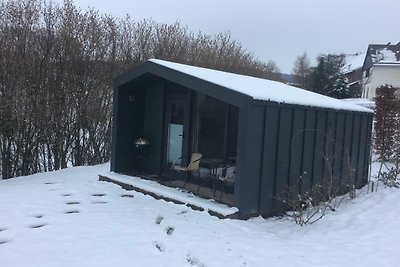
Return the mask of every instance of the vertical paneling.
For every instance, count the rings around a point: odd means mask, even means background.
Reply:
[[[282,108],[280,114],[279,121],[280,119],[278,136],[277,165],[276,175],[275,192],[278,197],[288,190],[288,180],[290,169],[290,146],[291,142],[292,122],[293,119],[292,114],[292,109],[286,108]],[[280,202],[276,202],[278,210],[282,206]]]
[[[361,117],[360,129],[360,133],[358,149],[359,151],[357,169],[357,187],[359,187],[366,183],[367,178],[366,177],[365,172],[366,156],[365,158],[366,150],[367,138],[369,130],[368,127],[368,120],[367,116],[363,115]]]
[[[303,160],[302,172],[303,176],[303,189],[310,191],[311,187],[313,175],[314,150],[316,132],[315,128],[317,116],[317,112],[314,110],[307,110],[306,117],[304,136]]]
[[[353,129],[353,114],[347,113],[346,112],[345,118],[346,122],[344,140],[343,152],[342,165],[342,179],[349,179],[349,176],[351,172],[351,163],[350,165],[351,159],[351,149],[352,139],[353,133],[352,135]]]
[[[261,180],[260,208],[260,212],[266,214],[272,212],[274,206],[274,202],[277,201],[275,197],[275,191],[277,159],[278,144],[279,118],[279,108],[275,107],[271,107],[267,106],[266,109],[264,138],[263,157],[262,182]]]
[[[145,91],[141,86],[129,85],[119,88],[118,97],[118,114],[116,136],[117,141],[115,151],[115,171],[117,172],[128,173],[134,170],[134,140],[142,136],[143,134],[145,103]]]
[[[291,147],[290,162],[290,168],[289,181],[288,183],[290,188],[296,188],[300,189],[301,184],[300,177],[302,177],[303,150],[304,148],[304,129],[305,115],[305,111],[301,109],[295,109],[293,114],[292,127],[292,134],[290,142]]]
[[[157,85],[149,86],[146,91],[146,104],[145,113],[144,130],[143,137],[149,140],[150,144],[148,148],[147,155],[143,161],[143,170],[148,173],[153,174],[160,174],[161,170],[162,137],[163,124],[164,104],[164,89],[161,82],[156,84]]]
[[[360,132],[361,116],[357,114],[353,114],[353,132],[352,136],[351,153],[351,177],[353,181],[352,181],[356,186],[358,182],[357,180],[358,174],[357,176],[358,170],[358,164],[359,150]]]
[[[369,172],[369,165],[371,162],[370,156],[371,150],[372,136],[372,130],[373,118],[372,116],[368,116],[368,117],[365,115],[367,118],[367,125],[366,134],[367,132],[365,145],[364,164],[364,170],[363,174],[365,181],[366,183],[368,178]]]
[[[339,113],[337,114],[336,123],[336,129],[334,146],[333,167],[333,176],[336,180],[336,183],[340,185],[342,177],[341,176],[342,164],[343,154],[344,156],[343,149],[344,144],[345,124],[345,114],[343,113]]]
[[[319,110],[317,113],[317,119],[315,127],[315,142],[314,151],[313,182],[314,185],[322,185],[323,181],[324,167],[324,161],[326,136],[326,132],[327,112]]]
[[[237,164],[235,184],[235,205],[240,209],[240,216],[244,218],[253,214],[259,214],[260,190],[263,156],[264,128],[264,124],[265,120],[264,115],[265,107],[262,105],[250,105],[250,102],[247,108],[240,110],[239,120],[238,143],[238,147]]]
[[[118,106],[119,96],[118,98],[120,88],[117,85],[115,81],[114,80],[113,89],[113,103],[112,112],[113,110],[112,119],[112,134],[111,151],[111,155],[110,170],[113,171],[117,171],[117,163],[116,159],[117,149],[117,144],[118,140],[117,138],[117,134],[118,122],[117,124],[118,118]]]
[[[335,182],[333,178],[333,173],[334,155],[336,139],[336,112],[332,111],[328,111],[327,114],[326,121],[325,140],[323,154],[324,159],[323,160],[323,191],[328,190],[332,187],[333,183]]]

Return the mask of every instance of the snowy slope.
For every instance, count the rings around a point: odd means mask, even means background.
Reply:
[[[356,200],[343,203],[337,212],[328,215],[316,224],[300,227],[285,219],[266,219],[257,218],[246,221],[232,220],[221,220],[205,212],[195,211],[183,206],[155,199],[133,191],[128,192],[115,185],[97,181],[97,173],[107,171],[108,165],[72,168],[56,172],[34,175],[0,182],[0,267],[41,266],[113,266],[268,266],[397,266],[400,261],[400,190],[387,189],[380,187],[377,193],[360,195]]]

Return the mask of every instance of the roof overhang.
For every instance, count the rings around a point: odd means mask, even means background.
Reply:
[[[147,74],[151,74],[155,76],[180,85],[190,89],[210,96],[236,106],[243,107],[253,99],[245,94],[231,90],[230,89],[190,75],[178,71],[150,61],[146,61],[146,62],[118,76],[114,80],[114,90],[119,90],[120,87],[142,77]]]

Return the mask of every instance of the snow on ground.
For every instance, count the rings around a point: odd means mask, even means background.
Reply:
[[[171,199],[206,210],[207,211],[215,212],[221,215],[226,217],[234,214],[240,211],[235,207],[230,207],[224,204],[219,203],[212,199],[207,199],[197,196],[190,192],[176,188],[168,187],[154,181],[142,179],[138,177],[134,177],[126,175],[119,174],[112,172],[106,172],[98,174],[105,177],[110,178],[115,181],[121,182],[125,184],[134,186],[134,188],[138,188],[147,192],[150,192],[162,197],[165,199]]]
[[[206,212],[195,211],[185,206],[158,200],[134,191],[126,191],[115,185],[98,181],[97,173],[107,171],[108,165],[70,168],[60,171],[17,178],[0,182],[0,267],[14,266],[143,266],[397,266],[400,259],[400,204],[400,190],[380,187],[377,193],[362,193],[354,200],[342,204],[337,212],[328,215],[317,223],[303,227],[298,226],[286,219],[272,218],[268,219],[256,218],[245,221],[227,219],[223,220],[211,216]]]

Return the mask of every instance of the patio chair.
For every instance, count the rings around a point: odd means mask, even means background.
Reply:
[[[223,168],[219,176],[218,175],[218,180],[222,182],[221,194],[219,200],[221,200],[224,193],[226,184],[233,184],[235,179],[235,168],[232,168],[235,166],[227,166]]]
[[[183,166],[177,165],[177,162],[183,158],[185,157],[183,156],[175,160],[173,164],[173,169],[181,172],[185,172],[186,173],[185,178],[184,187],[185,189],[189,176],[189,174],[193,172],[199,172],[199,168],[201,157],[202,159],[202,154],[198,153],[192,153],[190,162],[189,163],[187,166]]]

